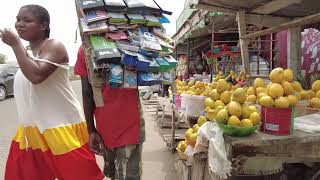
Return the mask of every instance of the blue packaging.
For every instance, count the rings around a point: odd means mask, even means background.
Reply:
[[[124,73],[123,69],[121,65],[111,64],[109,77],[109,82],[110,86],[114,87],[118,87],[122,85],[123,83]]]
[[[136,67],[137,63],[138,55],[138,53],[128,51],[124,50],[123,49],[122,60],[121,58],[121,63],[126,66],[133,67],[133,68]]]
[[[151,62],[152,61],[147,58],[147,57],[140,54],[138,54],[136,68],[137,71],[147,72],[148,70],[148,68]]]

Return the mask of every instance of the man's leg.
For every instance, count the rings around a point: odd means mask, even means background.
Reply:
[[[115,180],[139,180],[141,179],[142,171],[142,163],[141,159],[142,149],[142,144],[137,144],[139,145],[128,145],[120,148],[116,148],[115,153],[116,154],[115,161]]]

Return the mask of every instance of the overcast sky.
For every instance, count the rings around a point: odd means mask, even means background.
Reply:
[[[77,50],[80,44],[80,42],[75,43],[75,37],[77,25],[76,14],[75,9],[74,0],[0,0],[0,18],[1,16],[0,25],[0,29],[6,28],[10,28],[14,30],[15,18],[18,12],[20,7],[27,4],[38,4],[43,6],[49,11],[51,18],[51,38],[55,38],[64,43],[68,51],[70,59],[70,65],[74,65],[76,58]],[[176,26],[175,21],[179,16],[184,6],[185,0],[156,0],[162,8],[173,12],[172,16],[169,16],[171,23],[165,25],[168,34],[172,36],[175,32]],[[0,41],[0,53],[7,55],[9,61],[14,61],[15,57],[11,49]]]

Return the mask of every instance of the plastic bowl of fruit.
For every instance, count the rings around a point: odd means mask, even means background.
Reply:
[[[224,133],[230,136],[243,137],[248,136],[255,132],[260,126],[262,124],[258,124],[254,126],[250,127],[245,127],[233,126],[220,123],[218,123],[219,127],[221,128]]]

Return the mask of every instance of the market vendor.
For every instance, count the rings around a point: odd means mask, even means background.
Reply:
[[[80,75],[82,84],[83,104],[86,121],[89,134],[89,146],[92,152],[98,155],[103,155],[105,162],[104,174],[112,179],[123,180],[140,180],[142,172],[142,165],[141,161],[142,145],[145,139],[145,132],[144,121],[138,95],[138,89],[121,88],[114,88],[106,85],[101,89],[104,105],[100,107],[96,106],[92,85],[90,83],[89,76],[90,70],[87,70],[84,48],[82,45],[78,52],[78,58],[75,67],[75,74]],[[94,122],[94,116],[96,121]]]

